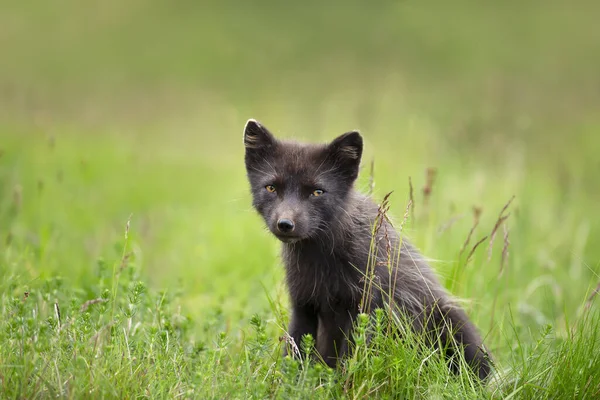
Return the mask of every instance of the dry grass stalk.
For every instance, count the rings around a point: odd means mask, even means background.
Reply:
[[[509,231],[508,226],[505,222],[503,226],[504,232],[504,243],[502,252],[501,265],[499,276],[503,275],[504,270],[508,257],[509,251],[508,253],[509,243],[510,245],[509,236]]]
[[[413,225],[415,221],[414,207],[415,203],[414,198],[414,193],[412,181],[411,177],[409,175],[409,201],[411,213],[411,218]]]
[[[433,185],[434,184],[437,171],[435,168],[428,168],[426,171],[426,183],[422,190],[423,190],[424,200],[424,204],[426,207],[429,203],[429,200],[431,196]]]
[[[506,221],[510,214],[504,215],[504,213],[508,208],[516,196],[513,195],[509,201],[505,205],[502,209],[497,220],[495,225],[490,235],[490,240],[488,248],[488,261],[491,260],[492,252],[493,245],[497,231],[501,224]]]
[[[386,243],[386,260],[384,263],[385,265],[389,265],[391,258],[391,243],[387,226],[383,224],[384,219],[391,224],[387,214],[390,208],[389,198],[393,192],[388,192],[384,197],[381,204],[378,209],[377,219],[378,223],[377,227],[375,231],[375,236],[383,226],[384,232],[384,239]]]
[[[125,236],[125,244],[124,244],[122,256],[119,269],[119,273],[121,273],[128,265],[129,260],[130,258],[133,254],[133,252],[127,252],[127,247],[128,237],[130,229],[132,215],[131,213],[126,223],[124,238]]]
[[[499,282],[502,277],[505,269],[505,267],[509,254],[508,250],[510,242],[509,237],[509,231],[508,226],[505,222],[503,225],[504,233],[504,243],[502,252],[502,256],[500,269],[497,277]],[[493,328],[495,319],[495,313],[498,296],[499,290],[501,284],[497,285],[493,301],[491,314],[490,325],[490,331]]]
[[[375,231],[376,232],[378,232],[381,227],[383,223],[383,220],[387,220],[391,225],[391,222],[388,217],[386,213],[390,210],[389,198],[393,192],[393,190],[385,195],[378,209],[378,213],[376,219],[378,221],[378,225]]]
[[[460,251],[459,256],[460,257],[463,253],[469,244],[473,234],[475,230],[479,224],[482,211],[483,210],[479,207],[473,207],[474,220],[473,225]]]
[[[590,308],[594,299],[596,296],[600,291],[600,281],[592,293],[588,298],[586,302],[585,307],[586,310]]]
[[[97,298],[95,299],[89,300],[84,303],[80,308],[80,312],[84,312],[92,305],[99,303],[103,303],[109,301],[106,299],[101,298]]]
[[[54,304],[55,318],[56,316],[58,330],[62,329],[61,328],[61,315],[59,306],[57,302],[55,302]]]
[[[127,252],[122,258],[120,263],[119,272],[122,272],[128,265],[129,264],[129,260],[133,254],[132,252]]]
[[[132,218],[132,214],[131,213],[128,219],[126,225],[125,234],[125,238],[127,241],[130,228],[131,218]]]
[[[404,212],[403,218],[397,231],[401,234],[406,223],[407,222],[412,205],[412,201],[410,199]],[[393,292],[397,286],[398,276],[399,269],[395,267],[393,277],[391,277],[392,270],[390,268],[390,276],[392,279],[392,284],[390,287],[388,295],[391,299],[393,296]],[[402,236],[400,236],[400,242],[397,247],[393,256],[393,260],[395,260],[395,265],[398,266],[402,252]],[[390,307],[390,322],[392,319],[393,310]],[[390,333],[390,329],[392,328],[391,324],[388,324],[388,334]]]
[[[384,239],[387,243],[386,251],[389,261],[391,252],[391,244],[387,230],[387,226],[382,223],[385,220],[389,221],[386,214],[390,207],[389,202],[389,198],[393,192],[389,192],[384,197],[378,208],[377,214],[372,232],[371,245],[369,252],[369,258],[367,262],[367,269],[360,281],[364,282],[363,294],[359,308],[363,312],[371,312],[368,309],[369,300],[372,294],[372,286],[376,278],[375,273],[376,266],[389,265],[384,261],[379,261],[377,258],[378,234],[383,226],[385,230]]]
[[[402,221],[399,228],[400,232],[402,232],[404,226],[409,216],[409,212],[412,208],[413,203],[411,198],[408,203],[405,210]]]
[[[286,331],[284,335],[279,337],[279,342],[285,341],[286,343],[287,344],[291,346],[293,353],[297,356],[301,356],[300,350],[297,343],[295,341]]]
[[[465,265],[467,265],[471,259],[475,251],[479,245],[485,241],[488,237],[489,236],[485,236],[477,242],[473,247],[470,252],[465,263]]]

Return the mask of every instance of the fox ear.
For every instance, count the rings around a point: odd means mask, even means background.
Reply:
[[[266,127],[262,125],[257,121],[253,119],[249,119],[246,124],[244,130],[244,144],[247,149],[254,149],[267,147],[271,146],[275,144],[276,140]]]
[[[357,177],[363,149],[363,141],[361,136],[358,131],[351,131],[340,136],[333,140],[328,146],[328,151],[335,161],[347,176],[352,180],[356,179]]]

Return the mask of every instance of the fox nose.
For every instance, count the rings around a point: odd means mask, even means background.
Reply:
[[[292,232],[295,226],[293,220],[283,218],[278,220],[277,225],[278,230],[283,233],[287,233]]]

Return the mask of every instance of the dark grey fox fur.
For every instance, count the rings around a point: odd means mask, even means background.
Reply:
[[[292,307],[289,335],[299,347],[302,335],[311,334],[315,340],[316,349],[327,364],[334,367],[339,358],[348,353],[354,321],[359,313],[364,290],[364,277],[368,267],[373,268],[376,282],[368,295],[368,309],[372,310],[392,304],[410,318],[416,331],[438,332],[431,342],[434,347],[443,342],[448,357],[459,349],[475,372],[484,380],[490,373],[490,363],[483,349],[479,334],[463,310],[456,305],[440,284],[429,266],[417,250],[398,234],[387,220],[382,220],[385,229],[379,229],[373,239],[373,227],[378,215],[378,207],[370,198],[355,191],[353,187],[358,175],[363,146],[361,135],[354,131],[343,134],[328,144],[304,144],[278,140],[256,120],[249,120],[244,128],[245,162],[255,208],[264,219],[271,232],[283,242],[283,257]],[[386,262],[389,258],[384,241],[401,252],[390,273]],[[377,258],[369,261],[370,251]],[[381,245],[371,248],[372,241]],[[453,371],[457,371],[456,365],[451,363]]]

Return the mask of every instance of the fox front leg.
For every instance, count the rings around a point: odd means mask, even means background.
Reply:
[[[294,357],[298,357],[302,355],[301,343],[303,335],[310,334],[316,341],[318,326],[318,319],[316,311],[311,306],[294,306],[292,310],[292,314],[288,329],[289,336],[293,339],[293,343],[284,347],[284,356],[290,353],[287,349],[291,347],[291,355]]]
[[[317,345],[319,353],[325,363],[332,368],[335,368],[339,360],[348,354],[350,348],[352,328],[357,315],[357,313],[349,310],[341,308],[322,313],[319,317],[321,328],[321,336]]]

